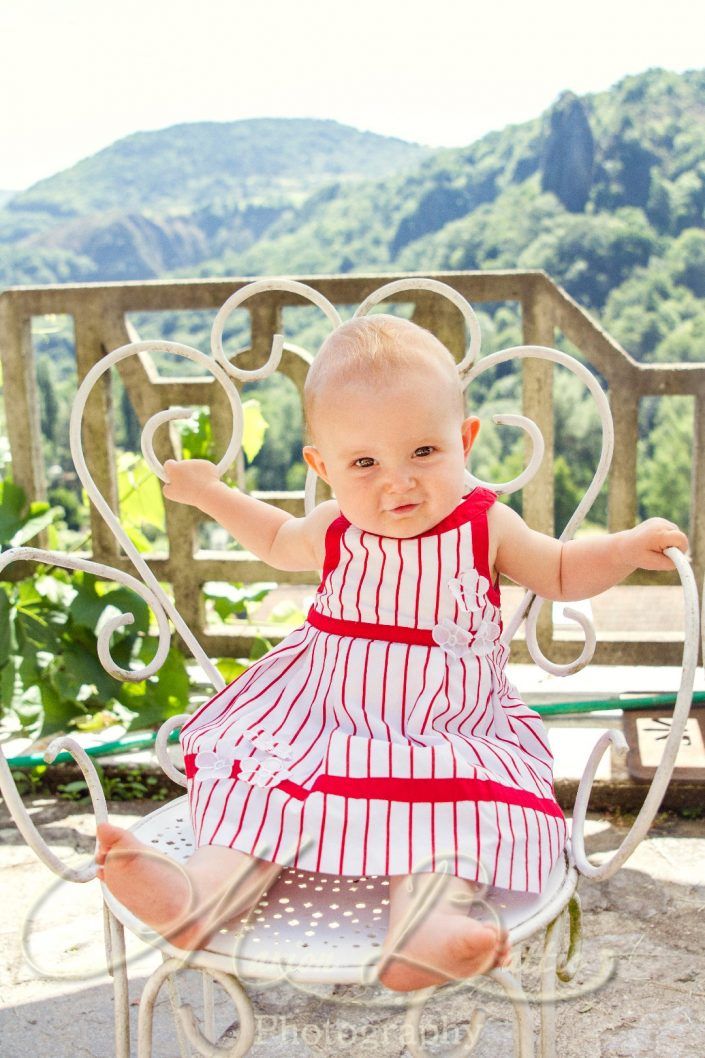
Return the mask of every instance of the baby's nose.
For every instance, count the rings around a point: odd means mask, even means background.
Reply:
[[[411,468],[403,466],[399,467],[392,467],[388,468],[387,479],[387,484],[390,491],[403,491],[415,487],[415,477]]]

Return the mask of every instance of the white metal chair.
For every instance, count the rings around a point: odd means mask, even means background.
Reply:
[[[189,1007],[173,1002],[181,1055],[191,1046],[199,1055],[238,1058],[247,1054],[254,1040],[253,1007],[242,982],[285,980],[295,984],[329,983],[374,985],[375,964],[386,927],[386,877],[335,877],[286,867],[243,928],[218,932],[201,952],[185,953],[169,945],[132,916],[103,886],[106,957],[115,986],[115,1056],[130,1058],[125,927],[162,948],[163,961],[144,987],[138,1019],[138,1058],[152,1058],[152,1010],[163,983],[170,982],[183,965],[203,972],[205,1013],[203,1030],[197,1026]],[[623,865],[649,829],[668,785],[689,711],[697,659],[698,629],[697,593],[689,563],[677,548],[667,549],[680,575],[685,603],[685,633],[681,683],[664,752],[641,809],[619,848],[597,867],[586,858],[584,827],[591,787],[601,758],[610,745],[625,753],[626,743],[620,731],[607,730],[592,750],[576,797],[570,842],[541,895],[489,888],[485,900],[507,925],[515,954],[511,970],[492,970],[488,987],[507,998],[513,1006],[516,1056],[526,1058],[536,1053],[531,1002],[540,1006],[539,1053],[544,1058],[555,1056],[555,1016],[559,982],[569,982],[578,968],[581,931],[578,879],[598,880],[610,877]],[[160,644],[153,662],[139,671],[124,671],[110,657],[109,640],[116,629],[133,620],[130,614],[117,615],[98,636],[100,658],[106,670],[121,679],[141,680],[159,670],[169,648],[169,617],[217,691],[224,682],[113,515],[88,472],[81,445],[82,415],[91,389],[107,370],[124,358],[145,351],[165,351],[184,356],[211,371],[226,391],[233,414],[232,437],[217,469],[222,473],[232,464],[240,448],[243,425],[241,403],[231,376],[243,381],[265,377],[277,369],[284,343],[276,334],[268,364],[256,371],[243,371],[226,358],[222,344],[223,327],[230,313],[250,297],[273,288],[296,292],[320,308],[334,327],[341,321],[336,308],[314,289],[298,282],[261,280],[247,285],[227,300],[216,317],[212,333],[212,357],[175,342],[138,340],[105,356],[85,377],[75,398],[70,427],[72,455],[87,492],[136,566],[141,580],[103,564],[31,547],[14,548],[0,557],[0,571],[15,560],[32,560],[90,572],[133,588],[156,613]],[[523,345],[479,359],[480,329],[471,307],[454,289],[435,280],[413,278],[383,285],[357,309],[360,316],[384,300],[414,289],[451,299],[465,319],[470,344],[459,368],[465,386],[484,371],[513,358],[540,357],[563,365],[580,377],[595,397],[602,421],[603,448],[593,483],[560,538],[569,540],[594,501],[608,471],[614,438],[607,399],[592,375],[573,358],[554,349]],[[132,828],[137,837],[183,862],[194,847],[185,796],[156,809]],[[94,859],[79,868],[67,868],[40,837],[17,792],[4,756],[0,753],[0,787],[20,832],[42,861],[63,879],[84,883],[97,877]],[[584,628],[586,642],[578,660],[567,666],[554,665],[542,655],[536,639],[536,621],[543,601],[528,591],[503,637],[508,644],[525,618],[527,643],[533,658],[546,670],[557,674],[575,671],[588,663],[595,647],[595,633],[584,615],[567,607],[564,612]],[[63,750],[71,753],[86,779],[98,823],[107,819],[106,804],[93,762],[74,738],[55,738],[44,755],[49,763]],[[519,426],[531,436],[534,448],[529,465],[513,482],[499,484],[482,482],[467,473],[467,480],[505,494],[523,487],[536,471],[544,451],[538,427],[523,416],[495,416],[493,421]],[[232,1000],[239,1016],[239,1034],[225,1049],[213,1039],[213,982],[220,984]],[[413,1056],[425,1055],[418,1026],[424,1005],[436,988],[398,997],[406,1006],[406,1044]],[[539,994],[530,995],[522,986],[521,948],[534,937],[542,941]],[[154,453],[151,440],[158,425],[190,414],[188,409],[172,408],[153,416],[142,429],[142,449],[148,463],[163,481],[166,476]],[[186,714],[169,719],[160,729],[155,748],[162,768],[177,784],[187,785],[167,754],[167,737],[186,720]],[[454,1056],[470,1054],[483,1025],[478,1012]],[[307,512],[315,505],[315,476],[309,471],[304,495]],[[383,989],[386,1002],[394,995]]]

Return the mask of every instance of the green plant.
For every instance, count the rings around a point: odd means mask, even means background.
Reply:
[[[84,780],[77,780],[64,784],[57,785],[57,795],[60,799],[64,799],[72,801],[79,801],[83,800],[89,796],[88,786]]]
[[[679,813],[683,818],[695,820],[702,819],[705,814],[705,807],[701,805],[693,805],[689,806],[685,806],[680,809]]]
[[[104,793],[107,800],[120,800],[124,801],[150,798],[156,800],[163,800],[169,795],[165,786],[159,785],[160,781],[155,775],[144,775],[138,768],[132,768],[117,775],[106,776],[102,769],[99,773]]]
[[[45,791],[45,774],[47,770],[47,764],[42,765],[37,765],[28,769],[13,769],[11,773],[13,780],[18,791],[21,796],[35,796]]]
[[[35,739],[59,732],[98,731],[119,721],[129,731],[156,728],[166,719],[184,710],[192,688],[183,655],[172,645],[158,674],[140,682],[121,681],[107,673],[97,655],[97,636],[106,623],[119,612],[133,614],[133,623],[112,633],[109,651],[117,664],[127,670],[138,670],[153,659],[159,641],[150,631],[150,611],[140,596],[123,586],[99,580],[91,573],[34,565],[30,576],[18,582],[0,581],[0,715],[13,728]],[[118,458],[118,489],[121,520],[133,544],[141,551],[152,550],[154,539],[164,533],[164,509],[160,484],[140,455],[123,451]],[[23,545],[43,529],[52,529],[65,510],[42,502],[28,503],[24,491],[10,480],[0,481],[0,545],[3,549]],[[276,583],[249,584],[206,584],[204,592],[220,619],[247,618]],[[205,458],[216,461],[209,408],[200,409],[190,421],[179,424],[183,458]],[[243,402],[244,419],[243,450],[250,461],[260,451],[268,425],[261,413],[259,401],[252,399]],[[220,664],[236,675],[271,645],[257,640],[250,659],[223,659]],[[64,784],[62,797],[82,797],[81,782]],[[133,778],[133,797],[142,784]],[[32,789],[32,779],[26,779],[25,788]],[[125,782],[114,789],[126,790]]]

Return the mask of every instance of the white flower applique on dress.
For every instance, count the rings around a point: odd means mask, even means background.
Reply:
[[[197,770],[198,778],[217,778],[226,777],[230,775],[234,758],[233,756],[229,756],[221,750],[216,751],[212,750],[201,750],[196,754],[195,761],[195,766]]]
[[[291,756],[291,747],[274,739],[261,728],[245,736],[258,750],[274,755],[260,759],[253,757],[239,758],[221,748],[217,750],[202,750],[196,755],[195,763],[199,779],[230,777],[233,764],[237,758],[239,767],[237,778],[253,785],[264,787],[273,785],[291,777],[291,773],[281,761]]]
[[[471,626],[479,618],[478,627],[467,630],[456,624],[447,616],[432,628],[432,638],[448,654],[457,659],[468,653],[477,656],[484,656],[492,652],[501,632],[501,625],[494,619],[499,609],[486,598],[491,582],[474,569],[462,573],[459,578],[453,578],[448,581],[448,586],[460,609],[469,614],[471,618]]]
[[[462,572],[459,578],[453,578],[448,581],[449,590],[462,610],[469,613],[481,612],[488,603],[486,596],[490,586],[489,580],[474,569]]]
[[[248,783],[261,787],[267,787],[278,784],[283,780],[291,777],[289,770],[277,761],[270,758],[259,760],[251,758],[241,760],[238,778]]]
[[[246,732],[245,736],[250,743],[263,752],[272,755],[263,759],[247,758],[240,762],[240,768],[238,777],[247,782],[260,787],[266,787],[278,784],[285,779],[291,778],[291,773],[281,761],[291,758],[292,748],[285,743],[272,737],[265,729],[260,727]]]
[[[470,650],[472,637],[468,631],[457,625],[449,617],[445,617],[432,628],[432,639],[448,654],[457,659]]]
[[[261,728],[246,735],[249,741],[259,749],[272,754],[283,759],[290,758],[292,751],[291,747],[280,741],[273,738]]]

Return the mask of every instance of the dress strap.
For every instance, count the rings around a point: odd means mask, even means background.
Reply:
[[[463,499],[462,508],[465,515],[472,519],[479,516],[487,511],[497,500],[497,493],[485,487],[477,486]]]
[[[350,524],[349,520],[342,513],[329,524],[325,537],[325,551],[324,564],[320,584],[317,591],[322,592],[324,588],[324,584],[329,573],[336,568],[340,559],[340,547],[341,537]]]
[[[490,601],[499,606],[500,602],[499,581],[499,573],[493,583],[491,579],[489,565],[489,534],[487,512],[497,499],[497,494],[488,489],[477,487],[465,502],[472,503],[472,512],[469,519],[471,523],[472,533],[474,565],[478,572],[491,584],[487,594]]]

